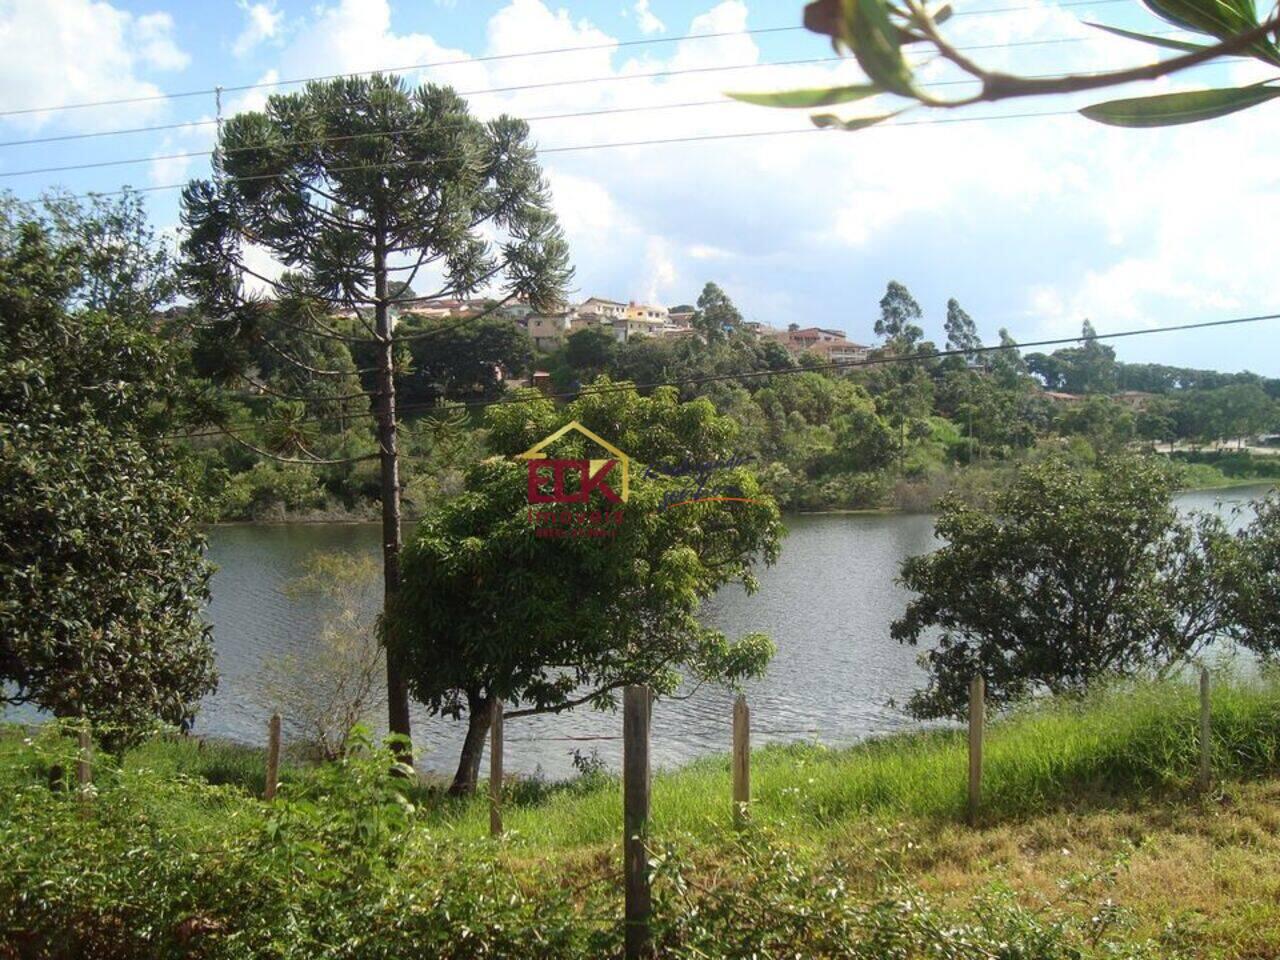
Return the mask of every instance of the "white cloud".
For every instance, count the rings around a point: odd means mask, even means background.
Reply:
[[[639,29],[646,35],[664,32],[666,28],[664,23],[651,11],[648,0],[636,0],[633,9]]]
[[[138,55],[145,64],[158,70],[171,71],[183,70],[189,65],[190,57],[177,46],[172,36],[174,24],[171,16],[167,13],[158,12],[144,15],[135,19],[132,40],[138,51]]]
[[[284,12],[277,9],[274,2],[264,2],[250,3],[246,0],[237,0],[237,4],[245,15],[246,21],[244,27],[233,43],[232,52],[237,57],[245,57],[262,43],[279,38],[284,18]]]
[[[158,86],[138,75],[147,71],[180,72],[190,60],[173,39],[173,20],[167,12],[135,15],[100,0],[4,0],[0,6],[0,110],[22,110],[32,107],[54,107],[88,101],[150,97],[160,93]],[[57,120],[66,127],[97,129],[120,125],[123,115],[135,120],[163,109],[161,101],[121,105],[111,109],[88,109],[54,113],[29,113],[9,119],[29,130]]]

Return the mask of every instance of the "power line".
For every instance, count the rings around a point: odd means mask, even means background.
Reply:
[[[563,146],[537,149],[540,155],[578,152],[629,147],[810,134],[831,133],[827,129],[805,127],[763,131],[749,131]],[[1077,115],[1073,109],[960,117],[945,117],[880,124],[867,129],[879,130],[926,125],[962,123]],[[457,157],[437,157],[418,160],[409,160],[331,168],[328,173],[341,173],[418,166],[461,159]],[[127,187],[111,191],[89,191],[68,195],[72,199],[80,199],[162,191],[186,188],[189,184],[185,182],[140,187]],[[250,182],[271,179],[284,175],[279,173],[226,177],[224,182]]]
[[[826,371],[848,370],[899,363],[935,362],[950,357],[966,357],[1012,351],[1063,346],[1094,340],[1113,340],[1165,333],[1233,326],[1280,319],[1280,312],[1250,316],[1102,333],[1090,337],[1080,336],[1046,339],[1009,344],[996,344],[969,349],[944,350],[926,354],[870,357],[860,360],[838,361],[779,370],[769,369],[709,375],[641,384],[625,382],[585,387],[577,391],[498,398],[491,400],[452,402],[446,406],[450,409],[480,409],[500,405],[528,403],[546,399],[566,400],[630,390],[648,391],[667,386],[678,387],[717,382]],[[206,432],[168,435],[165,440],[186,440],[225,436],[237,437],[225,428]],[[338,419],[332,416],[283,421],[260,421],[255,426],[318,424]],[[440,410],[436,403],[409,403],[398,406],[398,414],[419,410]],[[378,415],[374,410],[344,414],[346,418]]]
[[[753,28],[741,30],[686,34],[678,36],[645,38],[499,54],[411,64],[343,74],[334,74],[234,85],[226,85],[176,92],[166,92],[150,95],[0,111],[0,118],[14,116],[179,99],[213,95],[218,91],[237,92],[302,84],[348,76],[360,76],[509,60],[540,56],[631,47],[735,36],[761,35],[803,31],[805,27],[797,25]],[[955,12],[955,16],[995,15],[1033,9],[1045,9],[1040,3],[1016,6],[992,8]],[[1122,2],[1127,0],[1071,0],[1054,5],[1063,8],[1104,5]]]
[[[6,178],[141,164],[153,162],[214,156],[214,150],[203,150],[82,163],[0,172],[0,178]],[[579,118],[713,106],[742,105],[739,101],[719,98],[715,99],[663,104],[608,108],[524,117],[525,122]],[[416,132],[417,128],[398,129],[248,145],[223,149],[224,155],[284,147],[316,145],[379,137],[389,137]],[[920,87],[934,88],[977,83],[973,78],[923,82]],[[1056,77],[1060,73],[1027,74],[1030,79]],[[1212,63],[1202,63],[1187,69],[1201,69],[1218,66]],[[440,162],[458,158],[433,158]],[[784,64],[769,63],[758,66],[775,66]],[[891,124],[891,126],[910,125],[907,123]],[[1182,31],[1164,31],[1164,33],[1176,33]]]

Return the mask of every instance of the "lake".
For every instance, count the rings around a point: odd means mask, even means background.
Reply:
[[[771,636],[779,648],[766,677],[749,685],[754,744],[807,738],[840,745],[912,724],[896,707],[923,681],[914,650],[891,641],[888,625],[902,613],[909,596],[894,581],[901,559],[933,549],[932,517],[924,515],[804,515],[787,517],[788,533],[779,564],[760,573],[761,590],[749,597],[738,586],[721,592],[705,605],[705,620],[731,636],[758,630]],[[209,531],[210,558],[218,565],[210,608],[221,680],[218,692],[204,702],[194,731],[257,745],[265,741],[266,720],[275,707],[264,679],[267,660],[283,655],[305,655],[318,631],[319,615],[313,605],[287,597],[284,590],[314,552],[337,550],[379,552],[378,527],[361,524],[222,525]],[[619,763],[620,742],[606,738],[620,734],[621,715],[580,709],[564,715],[515,719],[507,723],[506,767],[510,772],[561,777],[572,772],[574,751],[595,752],[613,768]],[[654,708],[652,749],[656,764],[669,767],[729,747],[732,693],[704,686],[685,699],[659,702]],[[452,773],[463,734],[462,723],[414,714],[414,738],[424,770]],[[1183,509],[1206,509],[1246,502],[1268,487],[1182,494],[1178,502]]]

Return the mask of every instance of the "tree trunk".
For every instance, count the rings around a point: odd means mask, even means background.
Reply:
[[[390,623],[389,614],[400,584],[400,561],[402,545],[399,466],[395,403],[393,331],[388,307],[386,249],[385,235],[380,231],[375,237],[374,263],[375,283],[375,330],[379,339],[377,359],[378,418],[377,429],[380,452],[383,564],[384,568],[384,622]],[[388,645],[386,659],[389,730],[408,738],[411,734],[407,682],[393,645]],[[406,749],[402,760],[412,763],[412,750]]]
[[[454,796],[469,796],[475,793],[487,734],[491,723],[490,700],[468,691],[468,727],[454,779],[448,792]]]

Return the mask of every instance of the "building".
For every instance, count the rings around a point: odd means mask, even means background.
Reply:
[[[824,362],[837,363],[857,363],[865,361],[870,357],[871,347],[847,340],[844,330],[817,327],[797,328],[761,334],[772,338],[795,356],[807,353],[818,354]]]
[[[583,313],[597,315],[611,320],[625,318],[627,311],[627,304],[598,297],[591,297],[578,306],[578,310]]]
[[[571,310],[552,314],[529,314],[525,320],[526,327],[536,349],[546,352],[557,349],[572,330],[573,316]]]

